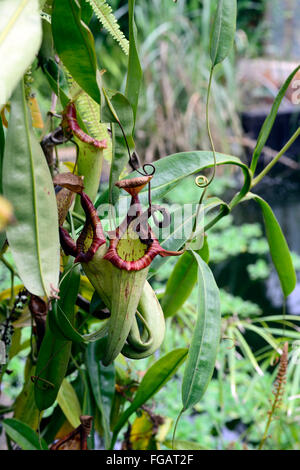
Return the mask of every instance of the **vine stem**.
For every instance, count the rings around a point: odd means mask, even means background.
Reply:
[[[213,171],[209,181],[205,176],[201,175],[196,178],[196,185],[203,189],[199,202],[194,223],[192,231],[188,239],[185,244],[185,252],[187,247],[192,240],[195,235],[198,217],[200,212],[202,203],[204,199],[206,191],[208,187],[212,182],[215,177],[216,171],[216,154],[213,140],[210,127],[209,116],[209,102],[211,90],[213,74],[214,70],[214,66],[212,66],[210,70],[209,80],[207,92],[206,107],[206,126],[209,139],[213,154],[214,162]],[[201,177],[203,179],[203,183],[198,183],[198,181]]]
[[[181,417],[184,411],[184,409],[182,409],[179,414],[177,418],[175,423],[174,430],[172,438],[172,450],[174,450],[175,437],[178,424]]]
[[[263,178],[272,168],[285,153],[295,141],[298,137],[300,134],[300,126],[285,145],[269,164],[264,168],[261,173],[259,173],[257,177],[253,179],[252,183],[251,188],[258,184]]]
[[[216,154],[213,140],[210,127],[209,116],[209,103],[211,90],[213,74],[214,70],[214,66],[212,66],[210,70],[210,74],[209,79],[207,94],[206,107],[206,123],[207,131],[211,147],[213,152],[214,162],[213,172],[209,180],[205,186],[209,186],[213,180],[215,176],[216,170]]]
[[[211,228],[220,220],[225,216],[227,215],[227,212],[223,209],[222,208],[218,215],[211,220],[204,228],[204,232],[210,229]]]
[[[275,398],[273,402],[271,410],[270,410],[263,437],[262,438],[259,445],[258,450],[262,450],[262,448],[268,436],[268,434],[269,428],[271,423],[276,409],[279,396],[279,391],[280,393],[281,388],[279,387],[276,394]]]

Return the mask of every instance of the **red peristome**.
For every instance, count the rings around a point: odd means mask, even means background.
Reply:
[[[110,244],[107,252],[104,257],[105,259],[109,261],[118,268],[128,271],[139,271],[149,266],[154,258],[158,255],[165,257],[166,256],[177,256],[183,253],[183,251],[177,252],[169,251],[162,248],[147,222],[149,215],[149,210],[144,215],[146,216],[146,220],[142,220],[142,211],[138,195],[139,191],[148,183],[150,182],[152,175],[117,181],[116,186],[125,190],[132,196],[130,208],[131,208],[135,207],[135,215],[130,215],[130,209],[129,210],[127,216],[116,230],[114,234],[110,239]],[[136,228],[139,226],[143,236],[140,240],[147,245],[147,250],[141,258],[133,261],[127,261],[120,257],[117,250],[118,244],[129,226],[136,218],[137,220]],[[150,210],[150,215],[153,213]]]
[[[102,228],[101,222],[98,216],[97,212],[90,199],[83,191],[80,195],[81,199],[81,203],[86,215],[86,222],[82,231],[75,245],[75,243],[69,234],[64,228],[60,227],[60,239],[63,250],[66,254],[71,255],[75,257],[75,262],[82,262],[87,263],[92,259],[98,248],[106,242],[106,240]],[[88,250],[84,253],[84,245],[88,232],[89,225],[91,226],[93,233],[92,243]]]
[[[77,248],[78,254],[74,262],[83,262],[87,263],[92,259],[98,248],[106,242],[101,223],[96,210],[92,202],[88,196],[83,191],[80,196],[81,196],[81,204],[84,211],[86,215],[86,223],[81,235],[80,236],[77,241]],[[91,225],[93,232],[93,239],[92,243],[87,252],[83,252],[83,246],[85,238],[87,234],[87,229],[88,225]]]
[[[77,253],[77,249],[76,244],[71,237],[67,231],[63,227],[59,227],[60,242],[63,250],[64,251],[66,255],[70,255],[74,257],[76,257]]]
[[[100,149],[104,149],[107,148],[107,144],[106,139],[100,141],[90,136],[83,131],[79,126],[77,120],[77,115],[75,105],[74,103],[70,102],[67,106],[66,110],[63,114],[63,122],[66,121],[66,124],[70,131],[80,140],[85,143],[90,144]]]
[[[181,255],[183,251],[176,252],[172,251],[164,250],[157,239],[154,235],[152,231],[150,231],[151,239],[152,240],[146,252],[140,259],[133,261],[126,261],[121,258],[117,252],[117,246],[119,241],[121,237],[117,228],[116,237],[110,240],[110,245],[106,254],[103,258],[109,260],[112,264],[121,269],[128,271],[138,271],[148,267],[156,256],[159,255],[163,257],[170,256],[176,256]]]

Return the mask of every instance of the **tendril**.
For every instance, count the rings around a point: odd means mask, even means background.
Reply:
[[[185,244],[185,250],[186,252],[188,246],[191,242],[196,232],[197,222],[201,208],[205,194],[210,183],[207,177],[203,175],[200,175],[195,178],[195,183],[198,187],[203,189],[198,205],[192,230],[190,235]]]
[[[138,166],[137,168],[138,162],[138,157],[136,151],[131,154],[127,138],[123,127],[120,121],[118,120],[117,122],[119,126],[123,136],[126,146],[128,154],[129,160],[128,162],[131,167],[133,171],[137,171],[140,175],[145,176],[153,176],[156,170],[154,165],[150,163],[147,163],[143,165],[143,172],[139,170]],[[147,166],[151,167],[152,172],[148,173],[146,169]]]
[[[216,154],[213,140],[210,127],[209,118],[209,101],[211,89],[213,73],[214,72],[214,68],[212,65],[210,72],[208,87],[207,93],[206,108],[206,123],[207,131],[212,150],[213,154],[214,161],[214,165],[212,174],[210,178],[206,183],[206,187],[208,187],[212,182],[215,176],[216,172]]]
[[[126,146],[128,154],[129,160],[129,164],[133,171],[135,171],[141,175],[142,176],[152,176],[154,175],[156,170],[155,166],[151,163],[147,163],[143,165],[142,170],[144,171],[142,171],[138,168],[139,162],[138,156],[136,152],[134,152],[131,154],[127,138],[123,127],[120,121],[118,120],[118,124],[121,130]],[[151,184],[149,181],[148,186],[148,200],[150,215],[151,213]],[[147,171],[146,167],[150,167],[150,172]]]

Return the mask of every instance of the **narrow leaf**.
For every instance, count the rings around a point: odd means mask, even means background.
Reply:
[[[134,124],[134,120],[132,108],[127,98],[119,92],[108,92],[108,90],[103,89],[105,100],[105,106],[103,106],[101,111],[102,115],[101,118],[102,122],[108,122],[112,123],[112,159],[109,182],[109,191],[108,189],[109,198],[108,202],[115,204],[118,199],[120,190],[115,187],[115,182],[119,180],[121,174],[129,158],[126,142],[127,141],[130,151],[134,150],[134,144],[132,136]],[[118,123],[120,123],[123,129],[126,139],[125,141],[123,133]]]
[[[272,348],[280,354],[282,354],[282,350],[278,347],[278,345],[275,340],[271,335],[269,335],[266,328],[258,327],[254,325],[252,325],[246,322],[242,322],[243,327],[246,329],[253,331],[259,335],[268,343],[269,343]]]
[[[44,410],[51,406],[54,402],[57,396],[59,389],[66,374],[70,356],[72,343],[64,338],[63,336],[57,337],[50,327],[51,317],[53,313],[53,309],[48,312],[46,327],[46,332],[42,342],[38,357],[36,368],[35,389],[35,401],[39,410]],[[78,292],[80,279],[80,269],[77,265],[65,276],[60,285],[60,298],[57,303],[68,313],[67,318],[71,326],[74,321],[74,307]]]
[[[151,184],[152,200],[160,200],[164,196],[186,177],[202,171],[213,166],[214,162],[213,153],[210,151],[191,151],[173,154],[165,157],[155,162],[156,171]],[[250,189],[251,181],[251,174],[247,166],[238,158],[233,156],[217,153],[216,155],[217,165],[232,165],[237,166],[242,170],[244,177],[244,184],[236,199],[239,200],[246,195]],[[109,191],[101,195],[96,202],[96,207],[105,202],[108,202]],[[140,199],[142,203],[147,203],[147,189],[143,189],[140,194]],[[126,178],[131,178],[139,176],[137,172],[132,172]]]
[[[211,379],[215,365],[216,357],[220,339],[221,329],[220,300],[219,291],[213,276],[208,266],[197,253],[193,252],[198,265],[198,313],[185,368],[182,387],[182,395],[183,411],[199,402],[203,396]]]
[[[0,70],[0,110],[6,102],[7,102],[19,81],[29,66],[31,65],[40,46],[42,37],[42,31],[38,0],[2,0],[0,3],[0,63],[2,64]]]
[[[6,432],[13,441],[17,444],[24,450],[48,450],[47,445],[43,439],[41,439],[41,446],[40,444],[38,436],[35,431],[25,424],[18,420],[14,419],[5,419],[3,422],[3,426]]]
[[[136,34],[136,26],[134,20],[134,10],[135,0],[129,0],[128,4],[129,14],[129,42],[130,46],[129,48],[128,69],[126,87],[126,95],[132,107],[133,111],[134,119],[135,124],[137,111],[139,95],[141,85],[142,75],[142,70],[139,58],[137,49]]]
[[[106,367],[102,364],[100,362],[103,356],[105,350],[103,341],[100,341],[89,344],[87,348],[87,368],[92,389],[95,401],[101,414],[101,422],[104,430],[105,446],[108,449],[110,442],[110,413],[115,390],[115,374],[114,365],[112,364]]]
[[[244,338],[243,336],[237,328],[232,328],[232,332],[236,337],[239,342],[239,345],[243,352],[245,356],[246,357],[247,357],[254,368],[259,375],[263,376],[264,374],[262,370],[258,364],[256,359],[250,347],[247,342]]]
[[[175,314],[189,297],[197,281],[198,267],[197,262],[191,252],[186,251],[178,260],[168,280],[165,293],[161,302],[165,317],[171,316]],[[197,252],[207,264],[209,256],[209,251],[207,242],[207,238],[205,238],[204,245],[202,249]]]
[[[250,168],[253,173],[255,172],[258,160],[265,145],[272,129],[275,120],[278,112],[278,110],[288,88],[296,74],[300,69],[300,64],[289,76],[279,91],[273,104],[271,110],[269,114],[266,118],[258,136],[257,143],[253,153],[251,164]]]
[[[81,10],[77,0],[55,0],[53,5],[52,22],[52,30],[55,47],[59,56],[68,70],[72,75],[74,79],[96,102],[100,103],[100,92],[97,81],[97,63],[93,36],[90,30],[87,26],[81,19]]]
[[[25,98],[23,81],[21,82],[14,93],[11,103],[11,110],[6,143],[3,166],[3,195],[13,204],[16,223],[7,229],[7,237],[17,267],[18,273],[28,291],[39,296],[50,295],[52,288],[57,288],[59,272],[59,245],[57,208],[55,195],[50,173],[44,155],[32,129]]]
[[[210,55],[213,67],[223,61],[228,55],[232,46],[236,29],[237,0],[219,0],[211,34]]]
[[[57,397],[57,401],[65,416],[71,425],[75,428],[79,426],[80,424],[81,407],[78,398],[74,389],[71,383],[65,378],[62,383]]]
[[[182,217],[182,208],[179,209],[170,214],[171,218],[171,222],[169,228],[169,233],[160,240],[161,245],[165,250],[177,251],[182,248],[192,231],[195,218],[195,212],[189,213]],[[216,197],[210,197],[203,203],[204,219],[206,221],[207,214],[211,211],[219,207],[219,212],[222,211],[226,215],[229,211],[229,206],[223,201]],[[161,257],[157,257],[152,261],[149,273],[148,278],[155,274],[167,260],[167,258]],[[179,220],[177,219],[179,214]]]
[[[31,360],[29,357],[27,360],[26,368],[28,371],[26,375],[23,388],[16,400],[14,406],[14,418],[26,424],[34,430],[38,428],[39,416],[39,411],[35,404],[34,393],[34,385],[30,377],[35,375],[35,365],[33,365]]]
[[[249,193],[245,199],[254,199],[261,207],[265,225],[267,238],[269,245],[271,256],[279,278],[284,296],[287,297],[294,289],[296,285],[297,279],[290,252],[286,241],[280,226],[270,206],[259,196],[252,193]]]
[[[187,351],[186,349],[176,349],[165,355],[152,365],[143,378],[132,403],[121,416],[114,429],[112,445],[113,446],[120,430],[126,423],[131,415],[161,389],[165,384],[176,372],[179,367],[184,361],[186,359]]]

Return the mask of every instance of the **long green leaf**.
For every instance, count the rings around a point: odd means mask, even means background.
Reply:
[[[241,322],[244,328],[254,332],[261,336],[267,343],[269,343],[272,348],[280,354],[282,354],[282,350],[279,347],[274,338],[270,335],[268,333],[265,328],[255,326],[246,322]]]
[[[284,321],[293,320],[293,322],[299,322],[300,320],[300,316],[298,315],[284,315],[280,314],[282,315],[271,315],[260,317],[255,318],[251,319],[253,323],[254,322],[265,322],[270,321],[268,322],[279,321]]]
[[[274,334],[272,335],[277,335],[281,337],[281,340],[286,337],[287,338],[292,338],[298,340],[300,340],[300,333],[296,331],[288,330],[283,331],[283,329],[281,328],[275,328],[269,327],[268,330],[268,332]]]
[[[79,0],[81,9],[81,18],[83,22],[87,25],[89,24],[92,18],[93,14],[93,9],[90,3],[88,3],[88,0]]]
[[[67,370],[71,351],[72,342],[65,339],[62,335],[57,337],[50,327],[52,310],[47,314],[46,332],[42,342],[38,357],[36,368],[35,393],[35,401],[40,411],[46,409],[54,403]],[[78,292],[80,279],[80,269],[77,265],[66,275],[61,283],[60,290],[60,298],[57,303],[67,312],[67,318],[71,325],[74,321],[74,307]]]
[[[284,296],[287,297],[295,288],[297,280],[295,270],[287,243],[283,234],[280,226],[271,208],[264,199],[257,195],[250,192],[245,199],[254,199],[261,207],[265,225],[267,238],[270,250],[270,253],[279,278]]]
[[[16,400],[14,406],[14,418],[26,424],[33,429],[37,429],[39,420],[39,411],[36,406],[34,396],[34,385],[31,379],[31,377],[35,375],[35,368],[30,357],[28,357],[25,370],[26,370],[26,376],[24,382],[23,388]]]
[[[188,152],[183,152],[170,155],[159,160],[155,164],[156,171],[151,184],[152,201],[159,200],[180,183],[186,177],[202,171],[213,166],[214,162],[213,153],[210,151],[192,151]],[[232,165],[237,166],[243,171],[244,179],[244,184],[236,199],[237,201],[246,195],[250,188],[251,182],[251,174],[247,166],[238,158],[233,156],[217,153],[216,155],[217,165]],[[109,202],[108,195],[108,191],[100,196],[95,203],[96,207],[105,202]],[[140,193],[140,199],[142,203],[147,203],[147,188]],[[132,172],[126,177],[130,178],[139,176],[137,172]]]
[[[242,350],[244,354],[249,360],[252,365],[258,374],[262,376],[264,374],[257,361],[249,345],[242,334],[241,334],[237,327],[233,328],[232,327],[232,332],[239,342],[239,345]]]
[[[142,70],[139,58],[137,49],[136,34],[136,26],[134,20],[134,10],[135,0],[129,0],[128,4],[129,22],[129,43],[130,45],[129,50],[128,67],[126,87],[126,91],[125,93],[132,107],[133,111],[134,119],[135,124],[137,111],[139,95],[141,85],[142,77]]]
[[[126,423],[130,416],[140,407],[145,403],[162,388],[165,384],[176,372],[179,367],[185,360],[187,353],[187,349],[176,349],[165,355],[152,365],[143,378],[132,403],[124,412],[121,416],[114,429],[112,444],[113,447],[119,432]]]
[[[71,425],[75,428],[80,425],[80,420],[79,418],[81,414],[81,407],[78,398],[74,389],[71,383],[65,378],[62,382],[57,398],[57,401],[65,416]]]
[[[23,450],[48,450],[47,445],[43,439],[41,439],[41,446],[40,444],[38,436],[30,427],[18,420],[9,418],[3,421],[3,426],[6,432],[12,440],[18,444]]]
[[[197,281],[198,267],[195,258],[191,252],[187,251],[178,260],[168,280],[165,292],[161,302],[165,317],[171,316],[175,314],[189,297]],[[209,250],[207,242],[207,238],[205,238],[203,247],[198,253],[207,264],[209,257]]]
[[[192,230],[195,217],[195,212],[182,217],[182,208],[179,209],[170,214],[171,218],[171,222],[169,228],[169,233],[159,242],[164,249],[174,251],[180,250],[190,235]],[[203,203],[204,221],[206,221],[206,217],[209,212],[219,207],[219,211],[226,215],[229,211],[228,205],[220,199],[216,197],[210,197]],[[164,257],[157,257],[152,261],[148,276],[148,279],[157,272],[164,263],[166,263],[168,258]],[[179,215],[179,221],[177,220]]]
[[[210,55],[213,67],[223,61],[229,53],[233,43],[236,27],[237,4],[237,0],[219,0],[211,34]]]
[[[26,103],[23,82],[21,82],[14,93],[11,103],[11,110],[6,143],[3,166],[3,195],[13,204],[16,223],[7,229],[7,236],[9,243],[19,275],[27,289],[32,293],[39,296],[50,295],[52,288],[57,287],[59,272],[59,244],[57,207],[53,185],[47,163],[40,146],[33,132]]]
[[[42,31],[38,0],[2,0],[0,3],[0,61],[1,65],[0,72],[0,109],[7,102],[19,81],[29,66],[31,65],[40,46],[42,37]]]
[[[112,364],[106,367],[100,363],[105,350],[103,341],[99,341],[94,343],[90,343],[87,348],[86,356],[87,358],[86,363],[92,390],[96,404],[101,414],[101,422],[104,430],[105,446],[107,448],[109,447],[111,438],[110,435],[110,413],[115,390],[115,372],[114,365]]]
[[[100,103],[100,92],[97,80],[97,63],[93,36],[90,30],[81,19],[81,10],[77,0],[55,0],[53,5],[52,22],[52,30],[55,47],[59,56],[68,70],[72,75],[74,79],[96,102]]]
[[[279,91],[273,104],[271,110],[269,114],[265,120],[258,137],[256,146],[254,150],[251,163],[250,168],[253,173],[255,172],[258,160],[265,145],[272,129],[275,120],[281,103],[290,84],[292,80],[300,69],[300,64],[289,76]]]
[[[220,339],[221,329],[220,299],[219,290],[212,274],[208,266],[197,253],[193,252],[198,265],[198,313],[185,368],[182,386],[182,395],[183,411],[199,402],[203,396],[211,379],[215,365],[216,357]]]

